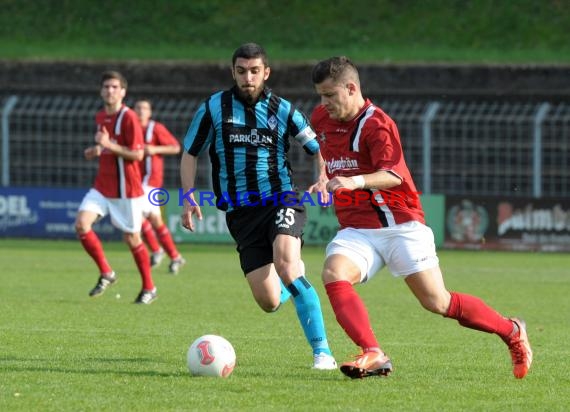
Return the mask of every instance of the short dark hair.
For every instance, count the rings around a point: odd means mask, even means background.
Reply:
[[[264,66],[268,66],[268,61],[266,52],[263,47],[255,43],[246,43],[238,47],[233,54],[232,59],[232,67],[234,67],[236,62],[237,58],[243,58],[248,59],[261,58]]]
[[[150,98],[142,97],[144,98],[139,98],[135,101],[135,105],[139,103],[145,102],[148,103],[152,110],[152,100],[151,102]]]
[[[319,62],[314,67],[312,71],[312,80],[313,84],[319,84],[329,78],[336,82],[342,78],[347,72],[351,72],[358,77],[358,72],[356,67],[348,57],[344,56],[335,56]]]
[[[106,80],[113,79],[119,80],[120,83],[122,88],[127,89],[128,84],[126,79],[120,72],[113,70],[108,70],[104,72],[103,72],[101,76],[101,86]]]

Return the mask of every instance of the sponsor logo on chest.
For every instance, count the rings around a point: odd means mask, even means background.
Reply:
[[[339,158],[332,158],[325,162],[329,174],[333,174],[339,170],[350,170],[359,168],[358,161],[359,160],[347,157],[341,157]]]
[[[240,143],[244,143],[249,144],[255,146],[265,145],[269,145],[273,144],[273,136],[264,134],[256,129],[251,129],[250,133],[243,133],[237,132],[229,134],[229,142],[233,144]]]

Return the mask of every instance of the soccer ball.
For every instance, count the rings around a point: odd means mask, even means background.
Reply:
[[[229,377],[235,367],[236,357],[234,349],[230,342],[221,336],[213,335],[204,335],[194,341],[188,350],[187,355],[187,365],[191,375],[200,376]]]

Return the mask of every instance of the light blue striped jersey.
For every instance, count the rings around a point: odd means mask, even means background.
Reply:
[[[288,101],[279,97],[266,88],[255,105],[251,106],[238,97],[235,87],[229,90],[217,92],[200,105],[195,114],[184,139],[184,149],[189,155],[198,156],[209,147],[209,153],[212,166],[212,181],[218,209],[229,211],[237,207],[247,205],[249,201],[293,190],[292,173],[286,156],[290,146],[289,138],[293,137],[310,154],[318,153],[319,148],[315,133],[305,116]]]

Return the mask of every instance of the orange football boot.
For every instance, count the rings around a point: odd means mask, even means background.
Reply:
[[[515,324],[518,329],[509,339],[509,341],[507,342],[511,356],[513,365],[513,373],[516,379],[520,379],[524,378],[528,372],[532,362],[533,356],[526,330],[526,324],[522,319],[514,318],[509,319]]]
[[[374,351],[370,350],[364,352],[356,357],[355,361],[343,363],[340,368],[341,372],[353,379],[362,378],[372,376],[387,376],[393,369],[391,362],[384,352],[380,351]]]

